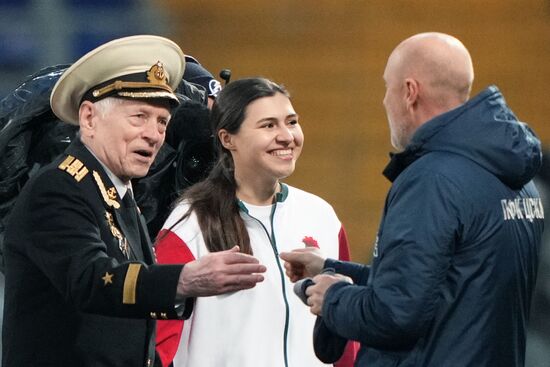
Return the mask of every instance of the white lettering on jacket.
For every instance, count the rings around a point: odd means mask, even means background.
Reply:
[[[378,257],[378,244],[379,236],[376,236],[375,242],[373,248],[373,257]]]
[[[544,219],[544,211],[541,199],[539,198],[518,198],[514,199],[505,199],[501,200],[502,207],[504,220],[527,220],[531,222],[536,219]]]

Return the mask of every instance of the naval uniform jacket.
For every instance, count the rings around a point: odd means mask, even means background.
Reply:
[[[139,217],[133,230],[125,216],[128,212],[111,181],[100,163],[77,138],[60,158],[42,169],[27,182],[10,217],[5,236],[5,299],[3,337],[3,367],[36,366],[151,366],[154,362],[154,341],[155,319],[178,318],[174,303],[177,284],[182,265],[153,265],[155,260],[143,220]],[[192,310],[192,299],[188,299],[182,317],[188,317]]]

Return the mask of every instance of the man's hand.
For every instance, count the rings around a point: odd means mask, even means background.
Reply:
[[[229,250],[211,253],[189,263],[184,266],[179,278],[177,290],[177,298],[184,297],[196,297],[217,295],[245,289],[253,288],[257,283],[264,280],[264,276],[258,273],[266,272],[266,266],[259,264],[258,260],[252,256],[238,252],[240,247],[236,246]]]
[[[310,247],[296,249],[291,252],[281,252],[279,257],[285,261],[284,265],[286,273],[291,282],[295,282],[306,277],[313,277],[320,273],[324,265],[325,259],[318,248],[311,247]]]
[[[353,281],[348,277],[342,275],[336,274],[332,275],[326,274],[321,274],[313,277],[314,284],[308,287],[305,292],[308,297],[307,303],[310,307],[310,312],[316,315],[322,316],[322,308],[324,301],[325,294],[327,290],[332,284],[343,281],[350,283]]]

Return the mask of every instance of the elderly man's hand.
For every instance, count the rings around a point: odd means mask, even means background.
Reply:
[[[297,249],[290,252],[281,252],[279,257],[285,261],[284,266],[287,275],[292,282],[295,282],[306,277],[313,277],[320,273],[324,265],[325,259],[318,248],[311,247]]]
[[[316,315],[322,316],[322,307],[324,302],[325,294],[328,288],[332,285],[338,282],[344,282],[353,283],[350,278],[339,274],[321,274],[313,277],[314,284],[308,287],[305,292],[308,297],[307,303],[310,307],[310,312]]]
[[[177,293],[177,297],[196,297],[217,295],[245,289],[253,288],[257,283],[263,281],[264,277],[260,273],[266,272],[266,266],[259,264],[258,260],[252,256],[239,252],[239,247],[236,246],[229,250],[211,253],[189,263],[184,266],[178,282]]]

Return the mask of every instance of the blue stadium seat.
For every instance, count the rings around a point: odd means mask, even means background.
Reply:
[[[6,7],[15,8],[24,8],[31,3],[31,0],[0,0],[0,8],[6,6]]]
[[[114,8],[118,8],[129,7],[134,5],[135,1],[129,0],[65,0],[66,4],[70,6],[81,7],[107,8],[109,7]]]
[[[0,33],[0,67],[12,69],[23,69],[35,64],[39,56],[39,47],[36,43],[36,39],[31,33],[15,32],[9,32],[5,33]]]
[[[103,33],[93,33],[81,31],[82,32],[75,32],[72,37],[70,48],[70,53],[75,60],[86,53],[99,46],[109,41],[119,38],[132,35],[128,33],[116,33],[111,31],[107,31]]]

